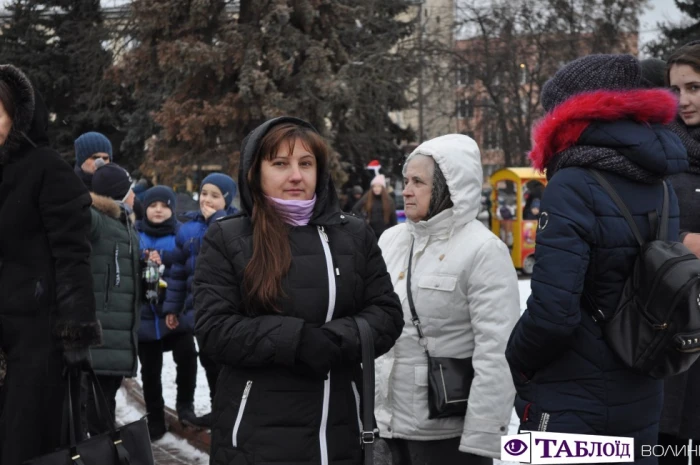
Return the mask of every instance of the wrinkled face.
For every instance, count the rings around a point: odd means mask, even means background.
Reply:
[[[675,64],[671,66],[669,74],[670,85],[672,89],[679,97],[679,114],[684,123],[688,126],[696,126],[700,125],[700,73],[694,70],[691,66],[683,64]]]
[[[204,206],[208,206],[216,211],[225,210],[226,208],[226,201],[220,189],[216,186],[212,184],[206,184],[202,186],[199,198],[200,209]]]
[[[314,198],[317,181],[317,161],[315,156],[308,150],[300,139],[296,139],[293,150],[290,154],[288,143],[282,143],[276,154],[269,160],[262,160],[260,172],[262,192],[267,196],[283,200],[310,200]]]
[[[0,104],[0,146],[4,145],[10,133],[12,125],[12,121],[11,117],[6,110],[1,101]]]
[[[379,185],[380,184],[376,184],[372,186],[372,191],[374,195],[381,195],[381,194],[383,190],[383,186]]]
[[[404,202],[404,209],[406,217],[413,222],[418,222],[422,220],[427,216],[430,203],[434,170],[435,165],[432,158],[425,156],[415,156],[409,161],[404,170],[404,188],[403,192]]]
[[[94,174],[96,170],[95,163],[98,159],[102,159],[106,165],[110,163],[109,155],[107,153],[99,152],[92,155],[91,157],[87,158],[85,162],[81,165],[81,169],[86,173],[90,174]]]
[[[172,211],[163,201],[157,201],[150,204],[147,209],[146,214],[149,221],[154,224],[158,224],[162,223],[166,221],[172,217]]]

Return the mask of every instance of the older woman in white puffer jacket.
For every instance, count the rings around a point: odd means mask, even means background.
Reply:
[[[388,441],[392,464],[486,465],[500,456],[500,437],[508,432],[515,392],[510,373],[504,354],[507,340],[520,314],[517,277],[507,247],[476,218],[479,211],[483,176],[478,145],[468,136],[451,134],[422,143],[408,158],[403,168],[406,222],[386,231],[379,241],[395,290],[402,301],[406,324],[398,341],[391,351],[376,361],[376,417],[381,437]],[[412,243],[413,249],[411,288],[417,314],[421,321],[430,354],[435,357],[472,358],[474,375],[465,416],[429,420],[427,356],[419,343],[417,329],[411,322],[411,313],[407,296],[407,271]]]

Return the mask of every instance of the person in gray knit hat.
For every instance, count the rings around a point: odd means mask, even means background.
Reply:
[[[678,195],[680,211],[680,237],[684,245],[700,257],[700,41],[695,41],[681,47],[669,56],[665,77],[679,100],[679,114],[670,127],[680,138],[688,152],[689,168],[684,172],[671,176],[670,181]],[[688,371],[665,381],[664,388],[664,404],[660,425],[659,444],[666,446],[687,446],[691,439],[695,447],[700,441],[700,398],[697,394],[700,387],[700,364],[695,363]],[[659,458],[659,464],[666,465],[678,463],[688,465],[688,457],[683,456],[675,457],[670,454]],[[700,463],[696,455],[691,463]]]
[[[559,70],[552,79],[546,82],[542,89],[541,97],[543,108],[548,112],[574,95],[583,92],[603,89],[610,90],[628,90],[638,87],[641,79],[641,70],[639,61],[630,55],[589,55],[574,61]]]
[[[635,58],[624,55],[591,55],[574,61],[560,69],[543,88],[541,98],[547,114],[533,129],[533,148],[530,157],[536,169],[545,170],[549,181],[541,198],[539,225],[536,237],[536,261],[527,308],[510,336],[505,355],[510,367],[517,393],[515,403],[521,430],[631,437],[635,438],[635,464],[654,465],[657,458],[641,456],[642,447],[656,444],[663,397],[663,382],[631,371],[609,347],[590,313],[597,309],[608,318],[614,313],[638,252],[638,243],[620,211],[588,168],[594,168],[612,184],[633,215],[645,240],[651,237],[654,231],[648,219],[648,211],[661,211],[664,197],[661,181],[665,176],[684,171],[688,166],[686,152],[680,140],[666,125],[674,119],[677,105],[675,97],[665,89],[641,89],[641,66]],[[676,240],[679,229],[679,208],[673,189],[669,189],[668,240]]]

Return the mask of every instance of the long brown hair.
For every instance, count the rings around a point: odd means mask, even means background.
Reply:
[[[391,212],[392,208],[391,203],[386,187],[382,186],[382,191],[380,195],[382,204],[383,214],[383,218],[386,225],[388,225],[390,220]],[[363,207],[367,214],[368,219],[371,214],[375,195],[372,189],[373,185],[368,192],[364,207]]]
[[[284,123],[273,127],[263,138],[248,175],[249,187],[253,202],[253,206],[251,218],[253,230],[253,254],[244,271],[244,281],[247,303],[247,312],[253,316],[280,312],[279,299],[284,296],[282,280],[289,271],[292,257],[288,234],[288,227],[271,202],[267,200],[261,186],[261,167],[264,160],[272,160],[285,143],[291,155],[296,141],[301,142],[305,148],[315,156],[317,163],[317,192],[325,187],[321,185],[328,163],[330,150],[324,139],[312,129],[291,123]]]
[[[670,70],[673,65],[689,65],[695,72],[700,73],[700,41],[691,45],[686,45],[679,48],[668,58],[667,63],[666,78],[667,84],[670,84]]]

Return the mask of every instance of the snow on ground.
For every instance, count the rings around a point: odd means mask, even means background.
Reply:
[[[177,454],[180,459],[186,459],[187,463],[194,465],[209,463],[209,456],[196,449],[185,440],[177,437],[170,433],[166,433],[164,437],[154,443],[165,451],[177,450]],[[117,404],[115,415],[118,424],[126,424],[137,421],[143,417],[145,413],[142,407],[134,401],[129,401],[126,394],[126,390],[123,387],[118,391],[116,400]]]
[[[525,310],[528,298],[531,292],[530,287],[530,279],[519,279],[519,285],[520,303],[521,313]],[[509,426],[509,434],[517,434],[519,420],[513,408],[513,410],[511,418],[511,422]],[[498,460],[494,460],[494,465],[517,465],[517,462],[507,462]]]
[[[162,374],[163,396],[166,405],[172,409],[176,409],[176,397],[177,393],[176,378],[176,366],[171,351],[163,354],[163,369]],[[209,388],[205,371],[198,359],[198,365],[197,380],[194,403],[195,413],[200,416],[209,412],[211,408],[210,401]],[[141,385],[140,365],[137,380]]]
[[[175,381],[176,377],[176,368],[171,352],[164,353],[162,381],[163,385],[163,397],[167,406],[175,408],[177,390]],[[202,415],[210,411],[210,407],[209,388],[203,367],[198,362],[197,385],[195,395],[195,414]],[[526,301],[530,294],[530,279],[521,279],[519,282],[520,306],[522,312],[526,307]],[[513,410],[513,412],[509,429],[509,434],[516,434],[519,421]],[[170,440],[177,441],[177,438],[168,433],[162,441]],[[494,465],[508,465],[515,462],[503,462],[495,460]],[[141,383],[140,370],[137,379]],[[123,397],[121,390],[119,395]],[[118,396],[118,407],[120,402]],[[125,398],[121,403],[123,405]]]

